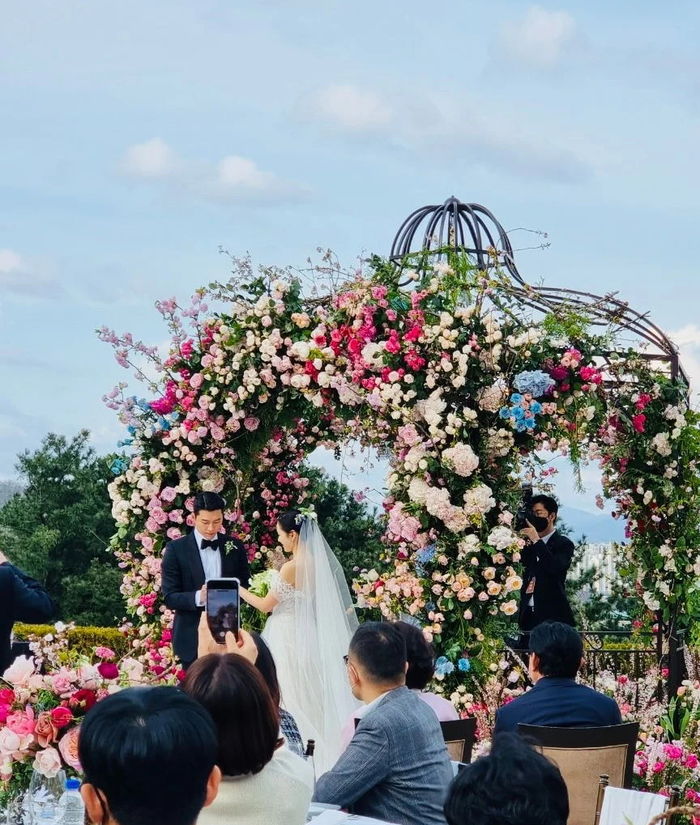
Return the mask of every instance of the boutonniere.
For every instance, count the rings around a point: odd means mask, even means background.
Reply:
[[[224,553],[228,554],[228,553],[232,552],[237,549],[235,544],[233,540],[229,539],[224,543],[223,547]]]

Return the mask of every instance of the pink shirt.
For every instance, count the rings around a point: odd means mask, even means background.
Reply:
[[[412,691],[429,706],[431,707],[440,722],[457,720],[460,718],[453,704],[448,700],[436,694],[428,692],[423,692],[415,689]],[[370,703],[370,705],[363,706],[352,714],[346,721],[341,732],[341,751],[345,750],[353,736],[356,727],[355,720],[362,717],[370,710],[374,703]]]

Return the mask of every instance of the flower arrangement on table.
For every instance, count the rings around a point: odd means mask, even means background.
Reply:
[[[0,678],[0,808],[6,807],[11,800],[27,790],[33,769],[48,777],[56,776],[61,769],[71,776],[81,775],[77,744],[80,723],[86,712],[96,703],[108,695],[125,687],[144,683],[144,665],[130,656],[119,660],[113,650],[100,646],[96,647],[91,657],[73,654],[68,650],[67,633],[70,627],[59,623],[57,631],[32,644],[33,656],[18,658]]]

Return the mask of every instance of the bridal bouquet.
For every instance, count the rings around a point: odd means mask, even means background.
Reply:
[[[114,651],[105,647],[96,647],[91,656],[73,654],[68,649],[65,633],[70,627],[61,625],[55,634],[50,634],[32,645],[34,656],[18,658],[0,678],[0,808],[5,808],[11,800],[27,790],[33,769],[50,778],[62,770],[72,777],[81,773],[77,746],[80,722],[87,711],[97,702],[121,688],[145,682],[142,663],[128,657],[118,660]]]

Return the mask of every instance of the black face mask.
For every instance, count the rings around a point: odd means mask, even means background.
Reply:
[[[527,521],[529,521],[538,533],[543,532],[548,529],[549,525],[548,519],[545,517],[535,515],[531,510],[525,516]]]

